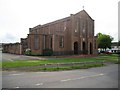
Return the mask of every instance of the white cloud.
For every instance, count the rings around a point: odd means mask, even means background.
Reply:
[[[99,32],[112,35],[116,38],[115,34],[112,33],[117,33],[118,29],[118,0],[0,0],[0,12],[1,10],[0,19],[0,39],[3,39],[6,41],[7,38],[2,38],[4,37],[3,35],[8,33],[15,37],[13,38],[17,38],[15,40],[15,43],[18,38],[23,38],[27,36],[28,32],[30,27],[33,27],[39,24],[43,24],[59,19],[69,16],[72,12],[73,14],[78,12],[83,9],[82,8],[83,4],[85,7],[85,9],[88,13],[95,21],[95,34]],[[11,42],[14,41],[14,40],[10,40],[7,42]]]
[[[2,42],[6,43],[9,42],[13,43],[21,41],[19,40],[19,36],[18,38],[17,36],[12,34],[13,33],[7,33],[1,36],[0,37],[2,40]]]
[[[120,42],[120,17],[119,16],[118,20],[119,25],[118,26],[118,39]],[[120,0],[118,6],[119,10],[118,8],[119,12],[118,10],[118,15],[120,16]]]

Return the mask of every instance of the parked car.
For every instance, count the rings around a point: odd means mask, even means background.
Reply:
[[[112,54],[112,52],[110,51],[100,51],[99,54]]]
[[[105,51],[105,54],[111,54],[113,53],[109,51]]]

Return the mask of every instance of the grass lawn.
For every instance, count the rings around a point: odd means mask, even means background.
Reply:
[[[117,60],[118,59],[118,55],[116,54],[113,54],[109,55],[99,55],[96,57],[88,57],[82,58],[84,57],[80,58],[62,58],[54,60],[17,60],[12,62],[10,61],[1,62],[3,63],[1,64],[0,65],[2,65],[2,68],[12,68],[23,67],[34,66],[38,66],[44,64],[48,64],[59,63],[63,63],[78,62],[88,62],[93,61],[97,62],[104,61]]]

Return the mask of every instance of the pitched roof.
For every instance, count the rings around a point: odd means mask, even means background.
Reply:
[[[53,21],[42,25],[38,25],[32,28],[35,28],[33,29],[42,27],[56,23],[60,21],[64,21],[70,19],[71,16],[69,16],[67,17]],[[81,11],[75,14],[69,14],[71,15],[75,15],[81,13],[86,13],[86,14],[90,19],[94,21],[90,16],[85,10],[81,10]]]
[[[79,12],[75,14],[82,13],[86,13],[87,16],[94,21],[94,19],[92,19],[90,15],[83,9],[84,10],[82,10]]]

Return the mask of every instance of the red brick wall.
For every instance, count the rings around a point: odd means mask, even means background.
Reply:
[[[5,52],[13,54],[21,54],[21,44],[19,43],[11,43],[9,44],[4,44],[3,47],[3,52]]]
[[[43,54],[42,53],[43,48],[44,50],[43,35],[47,35],[46,38],[46,48],[50,48],[50,39],[51,35],[53,39],[52,45],[53,45],[52,47],[53,51],[58,53],[61,52],[64,54],[68,52],[73,52],[74,50],[74,42],[78,42],[79,48],[78,48],[82,53],[83,49],[83,42],[85,42],[86,46],[86,50],[88,51],[87,54],[90,54],[90,44],[91,42],[93,54],[95,54],[95,50],[97,50],[94,46],[95,42],[94,37],[94,20],[88,15],[86,11],[82,10],[84,11],[82,11],[76,14],[72,15],[69,17],[65,18],[49,23],[48,23],[44,25],[40,25],[35,27],[30,30],[28,40],[29,40],[28,44],[30,49],[31,49],[33,53],[39,54]],[[40,35],[39,40],[39,46],[40,48],[36,50],[35,48],[34,50],[34,35],[36,34],[36,30],[38,35],[39,34]],[[63,38],[64,36],[64,47],[60,47],[59,44],[61,35]],[[85,28],[85,33],[83,33],[83,25]],[[74,31],[77,30],[77,32]]]

